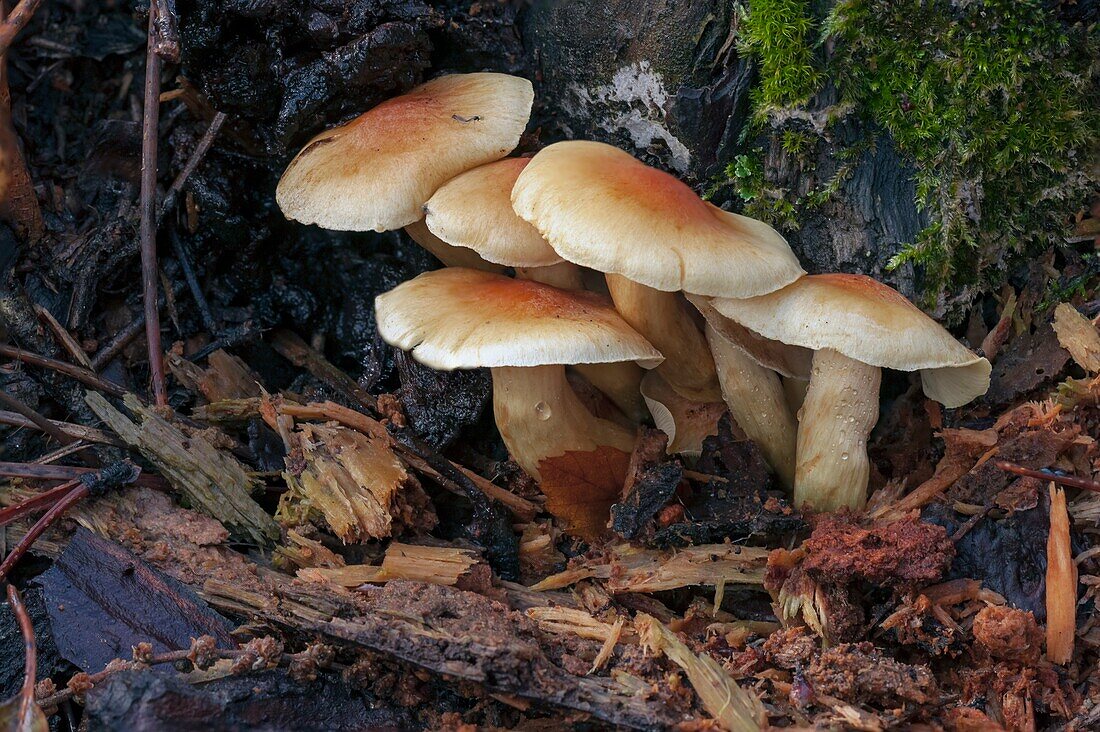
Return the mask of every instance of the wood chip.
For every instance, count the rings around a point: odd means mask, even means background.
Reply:
[[[654,653],[663,654],[683,669],[705,708],[722,728],[731,732],[756,732],[767,727],[766,713],[762,703],[756,694],[737,685],[716,660],[708,655],[696,655],[670,630],[654,618],[643,613],[635,619],[635,626],[643,644]]]
[[[1078,577],[1070,542],[1069,520],[1064,491],[1051,483],[1049,489],[1051,502],[1050,509],[1050,527],[1047,546],[1046,597],[1047,625],[1046,631],[1047,647],[1047,659],[1053,663],[1064,665],[1070,662],[1073,654],[1076,626],[1076,612]]]
[[[1060,303],[1055,310],[1053,326],[1061,346],[1068,351],[1076,363],[1090,373],[1100,372],[1100,332],[1094,324],[1068,303]]]
[[[594,578],[607,580],[607,590],[617,593],[629,592],[646,593],[697,585],[717,587],[719,583],[734,584],[762,584],[769,550],[756,547],[745,547],[729,544],[712,544],[667,551],[644,549],[623,543],[610,546],[605,554],[582,565],[551,576],[533,586],[534,590],[559,589],[584,579]]]
[[[331,582],[344,587],[357,587],[364,584],[383,583],[394,580],[412,580],[447,586],[454,586],[477,566],[485,566],[477,552],[461,548],[412,545],[393,542],[389,547],[381,565],[353,565],[331,568],[306,568],[298,571],[298,577],[306,580]]]

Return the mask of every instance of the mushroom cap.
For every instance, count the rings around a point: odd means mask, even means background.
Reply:
[[[407,225],[404,229],[411,239],[442,262],[445,266],[462,267],[503,274],[505,267],[488,262],[474,251],[466,248],[451,245],[434,235],[423,220]]]
[[[710,302],[718,312],[767,338],[814,350],[831,349],[869,365],[905,371],[921,371],[925,395],[950,407],[960,406],[988,391],[991,366],[986,359],[978,356],[957,341],[942,327],[895,290],[867,276],[842,274],[809,275],[776,292],[748,299],[714,298]]]
[[[329,229],[355,231],[387,231],[405,226],[422,218],[422,206],[439,186],[467,169],[501,158],[515,148],[528,121],[533,100],[533,87],[528,80],[500,73],[471,73],[439,77],[382,103],[348,123],[318,134],[300,151],[283,174],[276,191],[276,200],[287,218]]]
[[[512,192],[513,207],[520,216],[535,226],[562,258],[605,273],[615,273],[654,289],[716,296],[749,297],[777,290],[805,274],[783,237],[763,222],[723,211],[699,198],[688,186],[671,175],[641,163],[632,156],[609,145],[585,140],[554,143],[538,153],[519,177]]]
[[[664,360],[660,353],[617,314],[607,298],[593,293],[560,290],[545,284],[461,268],[447,268],[423,274],[376,298],[375,309],[379,332],[386,343],[410,352],[418,361],[433,368],[443,370],[508,366],[528,366],[635,361],[649,369]]]
[[[810,377],[813,353],[811,350],[794,345],[789,345],[780,341],[766,338],[718,312],[711,303],[711,298],[697,295],[687,295],[687,298],[703,316],[707,323],[716,333],[762,366],[777,372],[784,377],[808,381]]]
[[[517,216],[511,205],[511,192],[517,178],[532,158],[507,158],[486,164],[460,174],[439,188],[424,206],[426,227],[439,238],[451,245],[472,249],[489,262],[510,267],[540,267],[553,265],[563,261],[534,226]]]

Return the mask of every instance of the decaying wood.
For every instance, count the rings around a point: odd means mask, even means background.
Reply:
[[[665,626],[651,616],[641,613],[635,620],[635,626],[643,644],[653,652],[666,655],[675,663],[683,669],[707,711],[711,714],[722,728],[731,732],[756,732],[767,727],[767,717],[762,703],[757,695],[738,686],[715,659],[708,655],[695,654]]]
[[[116,437],[104,431],[72,423],[55,420],[49,420],[50,424],[61,432],[74,439],[118,446],[124,446],[123,442]],[[0,424],[5,424],[16,427],[29,428],[34,428],[38,427],[37,423],[24,415],[0,409]]]
[[[396,580],[409,580],[447,586],[455,586],[476,567],[488,569],[476,551],[454,547],[423,546],[391,542],[381,565],[349,565],[344,567],[303,569],[298,572],[298,577],[310,581],[326,581],[348,588],[370,583],[383,583]],[[488,582],[490,574],[486,571],[483,579]]]
[[[403,505],[411,505],[404,494],[415,493],[420,497],[421,489],[386,443],[354,430],[343,427],[301,423],[291,436],[294,446],[287,460],[287,470],[283,473],[290,491],[281,498],[280,513],[286,515],[297,513],[300,507],[307,520],[311,514],[318,514],[340,539],[346,543],[388,538],[394,529],[395,519],[399,527],[414,518],[404,515]]]
[[[183,384],[211,402],[261,396],[262,390],[255,375],[241,359],[219,348],[208,356],[208,368],[203,368],[175,353],[170,352],[166,356],[167,363],[174,376]]]
[[[565,635],[575,635],[579,637],[606,642],[610,639],[618,640],[622,635],[621,619],[613,623],[606,623],[595,618],[588,612],[573,608],[553,606],[529,607],[525,612],[528,617],[536,621],[541,629],[549,633]],[[627,634],[632,637],[633,633]]]
[[[376,399],[346,374],[331,363],[319,353],[311,348],[294,333],[284,330],[273,332],[269,340],[273,348],[292,363],[309,371],[312,375],[351,399],[371,409],[376,408]]]
[[[382,423],[365,414],[332,402],[323,402],[301,405],[284,398],[275,400],[275,408],[278,413],[300,420],[333,421],[374,438],[385,440],[399,455],[404,463],[421,475],[428,477],[450,491],[461,494],[461,488],[442,475],[422,458],[400,443],[393,440]],[[539,506],[531,501],[516,495],[466,468],[455,463],[450,463],[489,497],[501,503],[519,519],[525,522],[532,521],[539,512]],[[232,422],[245,420],[260,413],[261,399],[235,399],[215,402],[196,409],[192,415],[199,420],[216,422]]]
[[[1069,351],[1075,362],[1088,372],[1095,373],[1100,372],[1100,329],[1068,303],[1061,303],[1056,307],[1053,326],[1062,347]]]
[[[123,402],[140,419],[140,423],[133,422],[112,406],[100,394],[88,393],[87,401],[92,410],[131,447],[138,450],[196,507],[241,532],[256,542],[265,543],[280,536],[278,525],[249,495],[256,485],[240,462],[226,451],[218,450],[199,434],[185,435],[132,395],[127,395]]]
[[[539,590],[559,589],[585,579],[594,578],[606,580],[609,591],[645,593],[696,585],[717,587],[726,584],[762,584],[769,552],[765,549],[727,544],[702,545],[671,551],[645,549],[622,543],[607,548],[605,554],[549,577],[534,585],[532,589]]]
[[[1050,499],[1050,526],[1047,549],[1046,594],[1047,624],[1046,636],[1048,661],[1058,664],[1067,664],[1072,659],[1075,640],[1078,574],[1070,541],[1070,527],[1064,491],[1051,483],[1049,487]]]

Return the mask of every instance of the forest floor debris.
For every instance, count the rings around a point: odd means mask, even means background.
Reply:
[[[35,506],[3,512],[5,555],[27,535],[42,508],[129,458],[140,464],[107,493],[81,496],[13,568],[24,598],[0,608],[4,666],[0,729],[33,693],[59,726],[137,727],[247,725],[450,729],[588,726],[608,729],[805,727],[1087,730],[1100,725],[1100,491],[1100,343],[1095,259],[1058,248],[974,304],[965,335],[995,363],[989,396],[955,411],[924,401],[913,380],[885,383],[880,424],[870,440],[873,497],[865,514],[804,515],[792,507],[756,446],[724,415],[696,458],[668,456],[662,434],[641,430],[633,454],[565,455],[544,465],[542,486],[509,461],[484,412],[490,383],[486,372],[433,373],[378,340],[372,298],[433,263],[401,234],[334,234],[285,224],[268,200],[286,151],[326,120],[409,87],[438,55],[522,59],[506,6],[401,1],[353,15],[344,33],[322,8],[308,19],[274,14],[270,34],[229,36],[217,22],[238,10],[191,8],[177,29],[191,74],[161,94],[161,122],[143,138],[140,66],[148,30],[123,7],[42,5],[36,44],[9,49],[8,71],[19,94],[0,105],[0,148],[10,153],[12,131],[28,152],[13,163],[19,208],[4,217],[32,246],[0,225],[0,358],[3,452],[0,506]],[[139,217],[160,222],[161,254],[145,279],[162,293],[142,298],[137,256]],[[162,206],[141,176],[141,142],[158,141]],[[148,354],[147,323],[166,338],[164,389]],[[27,617],[37,640],[37,678],[19,673]],[[171,59],[174,32],[154,22],[156,49]],[[1096,232],[1096,210],[1078,215],[1078,231]]]

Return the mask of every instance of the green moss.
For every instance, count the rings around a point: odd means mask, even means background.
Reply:
[[[930,211],[934,223],[890,262],[894,266],[910,261],[922,265],[935,288],[981,283],[987,267],[998,268],[1009,255],[1025,253],[1061,240],[1076,197],[1084,194],[1086,181],[1075,182],[1073,173],[1084,167],[1100,128],[1100,118],[1088,95],[1095,91],[1092,64],[1097,48],[1095,29],[1065,29],[1045,3],[1038,0],[981,0],[958,4],[944,0],[843,0],[835,5],[824,25],[823,36],[836,46],[829,66],[844,95],[889,132],[899,149],[917,166],[917,203]]]
[[[752,0],[749,12],[742,6],[738,6],[739,28],[739,50],[742,55],[757,59],[761,81],[753,91],[754,107],[760,112],[772,107],[785,107],[803,103],[817,90],[821,80],[821,74],[816,62],[813,47],[815,32],[815,23],[809,13],[808,3],[798,0]]]
[[[1100,134],[1097,98],[1097,26],[1065,26],[1046,0],[839,0],[822,22],[818,43],[831,52],[823,68],[815,66],[810,40],[816,31],[806,3],[789,0],[751,0],[747,11],[741,10],[741,49],[759,63],[761,78],[753,96],[754,124],[750,134],[798,160],[804,175],[814,175],[813,154],[820,139],[778,108],[802,106],[828,75],[840,91],[841,105],[889,133],[898,150],[916,167],[916,205],[928,212],[932,223],[889,262],[892,267],[911,262],[924,271],[930,301],[945,289],[987,284],[1018,258],[1063,241],[1071,216],[1095,183],[1088,171]],[[789,226],[836,193],[864,148],[856,145],[829,180],[802,196],[769,189],[761,160],[735,162],[727,172],[732,182],[736,170],[760,167],[749,203],[765,213],[779,211]]]

